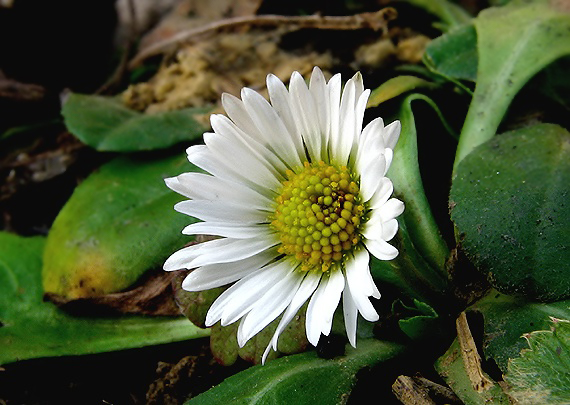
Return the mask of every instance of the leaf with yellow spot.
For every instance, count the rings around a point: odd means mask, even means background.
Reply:
[[[57,294],[70,299],[100,295],[120,291],[132,285],[146,270],[161,266],[167,256],[191,241],[179,232],[189,223],[189,218],[174,211],[172,206],[182,198],[166,188],[163,179],[188,169],[188,162],[182,154],[178,156],[152,160],[145,158],[119,158],[106,164],[79,185],[56,219],[48,236],[44,255],[43,282],[45,292]]]

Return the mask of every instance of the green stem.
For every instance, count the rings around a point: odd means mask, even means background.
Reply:
[[[458,143],[455,160],[453,168],[453,178],[455,174],[458,165],[464,157],[468,155],[473,149],[491,139],[495,134],[517,90],[511,95],[503,82],[499,80],[495,80],[491,85],[478,84],[466,118],[464,124]]]
[[[425,193],[421,176],[418,159],[417,136],[414,117],[410,105],[413,100],[422,100],[428,103],[440,116],[438,109],[431,99],[421,94],[412,94],[404,100],[400,115],[402,122],[402,133],[394,152],[394,158],[388,176],[393,181],[397,197],[401,196],[407,206],[403,216],[411,238],[415,247],[430,265],[447,279],[447,274],[444,266],[449,254],[448,246],[441,235]]]

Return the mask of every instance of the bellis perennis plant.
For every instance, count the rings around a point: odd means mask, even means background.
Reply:
[[[380,294],[371,276],[369,266],[370,254],[383,261],[397,257],[398,250],[388,243],[397,232],[398,223],[395,218],[404,211],[403,202],[391,197],[394,185],[386,176],[400,132],[399,120],[385,127],[381,118],[374,119],[362,130],[363,118],[370,91],[365,89],[359,72],[342,87],[339,73],[327,82],[320,68],[314,68],[308,87],[297,71],[291,77],[289,89],[273,74],[266,79],[270,102],[251,89],[243,88],[240,99],[228,94],[222,95],[222,104],[228,116],[212,114],[211,123],[214,132],[204,134],[205,145],[192,146],[187,151],[189,161],[209,173],[186,173],[165,180],[168,187],[190,199],[176,205],[174,209],[203,221],[189,225],[183,231],[186,235],[209,234],[219,238],[182,249],[173,254],[164,265],[164,270],[195,269],[185,279],[182,286],[187,291],[198,291],[233,284],[217,298],[208,311],[206,324],[210,326],[220,321],[225,326],[240,320],[237,339],[240,347],[282,314],[281,320],[263,356],[263,362],[272,348],[276,351],[279,335],[307,301],[306,332],[309,342],[316,346],[322,333],[327,336],[331,330],[334,313],[342,298],[344,321],[349,342],[356,347],[357,314],[369,321],[377,321],[378,315],[369,298],[380,298]]]

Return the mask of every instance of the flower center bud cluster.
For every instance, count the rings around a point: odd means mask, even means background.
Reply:
[[[304,166],[294,170],[288,170],[280,195],[276,199],[275,213],[270,218],[272,227],[277,230],[281,242],[279,253],[294,257],[300,264],[300,269],[304,271],[318,270],[326,273],[334,265],[341,263],[346,252],[350,251],[360,242],[359,227],[364,221],[365,209],[359,198],[359,186],[346,166],[339,167],[319,161],[314,163],[305,162]]]

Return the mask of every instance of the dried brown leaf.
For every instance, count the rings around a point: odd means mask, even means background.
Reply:
[[[96,297],[72,299],[67,299],[55,294],[46,294],[45,299],[53,302],[64,310],[70,313],[82,315],[133,314],[143,315],[166,316],[171,316],[182,315],[173,298],[172,281],[176,276],[176,272],[167,273],[162,271],[148,277],[142,284],[134,288],[124,292],[108,294]]]

